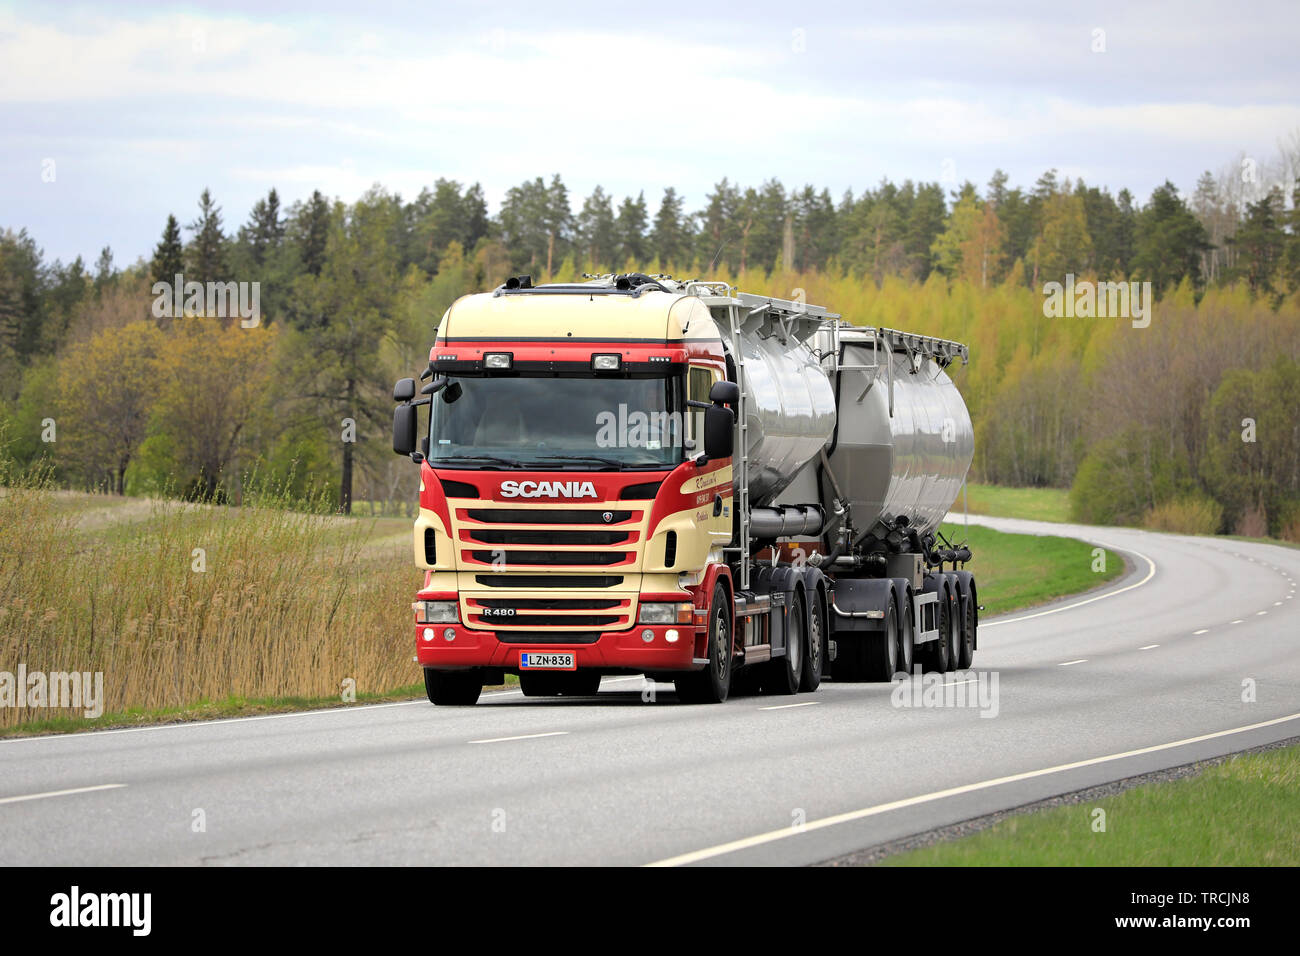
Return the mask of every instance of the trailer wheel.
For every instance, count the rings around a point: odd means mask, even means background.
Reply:
[[[678,698],[685,703],[722,703],[728,698],[732,678],[733,644],[726,587],[720,582],[715,585],[710,604],[710,621],[708,639],[708,663],[702,670],[678,676],[675,681]]]
[[[887,603],[883,630],[864,633],[866,657],[866,680],[888,682],[898,670],[899,624],[894,600],[891,597]]]
[[[466,706],[475,704],[480,696],[483,685],[482,676],[477,670],[461,671],[442,671],[425,668],[424,675],[427,697],[432,704],[445,706],[452,705]]]
[[[914,615],[912,608],[912,592],[909,587],[905,592],[906,606],[899,615],[897,667],[897,671],[911,674],[915,661],[915,648]]]
[[[796,591],[793,602],[788,609],[786,624],[787,647],[785,656],[771,659],[765,666],[763,685],[764,691],[771,694],[790,695],[799,691],[805,664],[806,623],[804,598],[801,592]]]
[[[962,603],[957,582],[954,576],[949,578],[948,592],[949,610],[949,650],[945,671],[955,671],[959,665],[964,630],[962,615]]]
[[[976,614],[975,605],[975,594],[972,589],[967,589],[961,602],[962,608],[960,615],[960,641],[956,667],[963,670],[972,667],[975,642]]]
[[[818,592],[813,591],[809,608],[807,644],[800,690],[807,692],[815,691],[819,686],[826,669],[828,650],[826,611]]]
[[[951,669],[950,659],[953,646],[951,631],[953,623],[949,605],[947,584],[942,584],[938,589],[939,599],[937,603],[937,623],[938,637],[924,645],[926,649],[923,659],[924,669],[928,672],[943,672]]]

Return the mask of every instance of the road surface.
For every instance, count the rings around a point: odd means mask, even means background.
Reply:
[[[1106,588],[1041,608],[983,621],[974,672],[946,677],[946,682],[998,679],[997,709],[893,706],[890,684],[825,684],[812,696],[734,698],[722,706],[683,706],[665,684],[647,701],[641,678],[607,679],[598,697],[566,701],[526,699],[516,692],[486,694],[476,708],[437,708],[418,702],[0,742],[0,864],[808,864],[968,818],[1128,776],[1300,735],[1300,550],[1236,541],[1002,519],[971,519],[1001,530],[1071,535],[1127,553],[1132,569]]]

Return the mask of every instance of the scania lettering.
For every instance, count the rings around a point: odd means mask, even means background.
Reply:
[[[502,497],[549,498],[572,498],[597,497],[593,484],[589,482],[540,482],[524,481],[520,482],[509,480],[501,483],[500,492]]]
[[[513,277],[492,292],[461,297],[443,314],[422,375],[396,383],[392,447],[420,468],[419,510],[414,529],[414,560],[424,577],[414,603],[414,640],[429,699],[439,705],[473,705],[486,685],[517,673],[525,696],[593,695],[605,675],[636,674],[675,684],[679,701],[724,702],[735,688],[785,695],[815,691],[826,675],[837,681],[887,681],[917,664],[934,673],[970,667],[977,644],[979,601],[968,548],[944,539],[939,525],[966,478],[975,447],[969,413],[946,370],[969,357],[966,345],[909,332],[853,325],[823,307],[742,292],[725,283],[631,273],[535,287],[528,276]]]

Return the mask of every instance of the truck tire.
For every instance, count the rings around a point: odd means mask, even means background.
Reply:
[[[953,646],[951,635],[952,621],[947,584],[943,583],[939,588],[936,614],[938,635],[937,639],[924,645],[923,667],[926,672],[943,672],[951,670],[950,656]]]
[[[899,645],[896,664],[897,672],[911,674],[915,663],[915,647],[914,618],[911,587],[905,589],[903,599],[905,603],[899,614],[898,643]]]
[[[977,593],[971,580],[959,578],[959,589],[961,609],[960,621],[961,629],[957,667],[962,670],[969,669],[973,663],[973,655],[976,644],[976,630],[978,623]]]
[[[674,680],[678,696],[683,703],[720,703],[726,700],[730,690],[733,668],[733,642],[726,587],[719,581],[715,586],[711,599],[708,638],[708,662],[702,670],[680,675]]]
[[[863,635],[866,658],[866,679],[870,681],[886,682],[891,680],[898,669],[899,625],[895,604],[891,597],[888,603],[882,630],[869,632]]]
[[[963,637],[962,604],[960,599],[958,582],[954,576],[950,576],[948,585],[950,620],[949,638],[950,637],[948,660],[946,670],[950,672],[958,668]]]
[[[814,589],[809,598],[808,630],[802,677],[800,683],[800,690],[807,692],[816,691],[826,671],[828,660],[828,623],[826,619],[826,610],[818,591]]]
[[[787,650],[784,656],[772,659],[766,663],[763,684],[764,691],[769,694],[788,695],[796,694],[800,688],[806,656],[806,621],[804,597],[801,591],[795,591],[793,601],[787,611],[786,624]]]
[[[968,596],[961,604],[959,627],[959,645],[956,665],[957,669],[965,670],[972,667],[975,636],[975,614],[973,596]]]
[[[483,685],[482,675],[476,670],[460,671],[441,671],[427,668],[423,671],[427,697],[432,704],[443,706],[463,706],[474,705],[480,696]]]

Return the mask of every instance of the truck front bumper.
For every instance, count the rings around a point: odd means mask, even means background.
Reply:
[[[417,624],[415,636],[419,665],[436,669],[462,669],[468,667],[487,667],[518,670],[521,653],[572,653],[577,667],[615,671],[688,671],[701,669],[705,662],[695,658],[697,631],[690,625],[640,625],[628,630],[601,632],[592,643],[508,643],[509,632],[500,632],[507,642],[498,640],[496,631],[469,628],[459,624]]]

